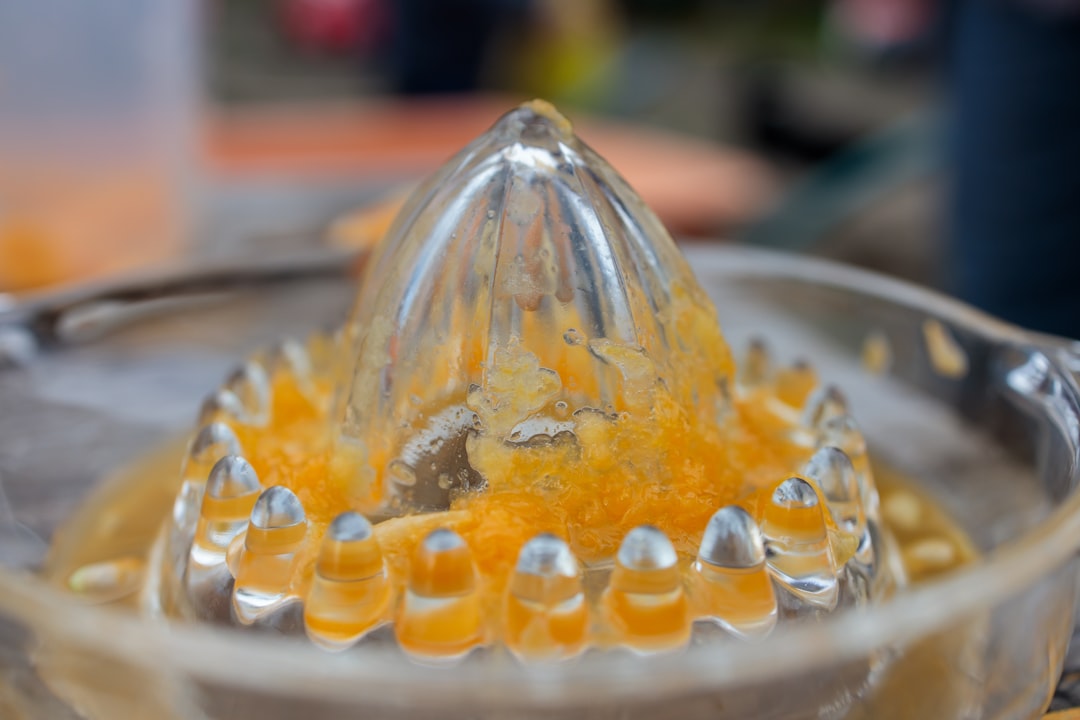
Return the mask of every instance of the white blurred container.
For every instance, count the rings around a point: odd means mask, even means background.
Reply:
[[[96,276],[162,260],[182,249],[194,164],[194,116],[199,49],[197,0],[0,0],[0,291]]]

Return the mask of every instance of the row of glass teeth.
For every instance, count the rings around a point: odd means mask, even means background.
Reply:
[[[761,343],[751,343],[735,388],[744,396],[758,392],[780,412],[799,418],[796,440],[818,449],[799,475],[778,483],[758,521],[736,505],[718,510],[705,529],[695,561],[683,568],[669,539],[656,528],[644,525],[627,534],[610,569],[582,569],[567,544],[553,535],[539,535],[524,545],[506,589],[497,629],[484,619],[479,578],[467,542],[447,527],[434,530],[418,545],[403,579],[390,577],[377,531],[363,515],[347,511],[335,519],[323,536],[310,578],[295,582],[301,550],[314,540],[300,499],[285,486],[264,489],[230,426],[262,426],[269,422],[272,404],[270,375],[285,371],[301,392],[321,406],[314,380],[323,369],[318,348],[329,340],[317,335],[306,346],[291,342],[239,367],[202,406],[199,431],[190,446],[169,540],[170,558],[180,583],[181,610],[198,618],[250,625],[301,625],[314,642],[329,649],[347,649],[381,627],[391,625],[398,645],[410,655],[430,661],[454,659],[497,638],[521,658],[567,658],[591,646],[624,646],[639,652],[670,651],[689,642],[694,624],[718,626],[732,636],[751,640],[769,634],[781,616],[828,613],[839,605],[864,602],[887,581],[874,547],[880,546],[877,498],[864,442],[841,393],[833,387],[817,388],[814,370],[803,363],[775,369]],[[859,542],[853,557],[841,564],[835,556],[824,514],[827,509],[836,527]],[[611,574],[601,592],[586,591],[597,572]]]
[[[303,611],[302,626],[314,642],[333,651],[348,648],[381,626],[392,624],[398,647],[422,661],[450,661],[489,643],[495,634],[512,653],[525,660],[571,658],[592,645],[619,645],[643,653],[671,651],[688,644],[694,621],[718,626],[737,638],[757,639],[771,632],[779,616],[827,613],[841,604],[864,602],[874,575],[873,545],[853,466],[845,452],[828,445],[818,450],[799,476],[778,483],[758,523],[741,507],[729,506],[716,511],[705,529],[696,558],[684,573],[670,540],[656,527],[641,526],[626,534],[600,598],[587,598],[581,567],[568,546],[555,535],[538,535],[522,547],[503,599],[501,626],[493,630],[485,619],[479,578],[467,543],[450,528],[435,529],[417,545],[402,583],[392,582],[376,530],[364,516],[350,511],[337,516],[323,536],[310,581],[298,592],[294,583],[299,552],[311,536],[302,504],[293,492],[282,486],[263,489],[251,465],[239,455],[239,442],[226,424],[212,423],[198,432],[189,456],[189,471],[212,462],[181,577],[191,613],[203,619],[281,625],[290,608]],[[863,539],[854,557],[840,568],[830,540],[820,497],[838,526]]]

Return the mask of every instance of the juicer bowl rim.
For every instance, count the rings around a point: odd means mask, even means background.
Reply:
[[[1064,565],[1080,545],[1080,494],[1075,487],[1043,522],[970,565],[863,610],[842,613],[819,624],[804,624],[785,629],[760,643],[693,647],[678,655],[651,659],[647,664],[620,653],[599,654],[565,665],[523,667],[512,662],[486,663],[449,670],[417,666],[375,647],[332,656],[302,640],[282,639],[203,626],[153,622],[112,608],[87,606],[36,576],[0,567],[0,608],[51,642],[88,648],[140,665],[150,658],[168,658],[170,678],[179,670],[201,680],[257,689],[271,683],[276,691],[339,699],[437,706],[457,699],[495,706],[528,703],[535,705],[593,704],[683,692],[701,692],[808,671],[823,661],[836,664],[866,656],[883,647],[902,645],[997,604]],[[1069,341],[1031,334],[941,294],[871,272],[830,262],[759,249],[684,247],[694,269],[736,275],[782,277],[853,290],[966,326],[995,341],[1046,353],[1049,375],[1058,379],[1071,417],[1072,475],[1078,473],[1076,427],[1080,426],[1080,393],[1070,371]],[[125,287],[120,283],[102,287],[101,294]],[[48,307],[47,295],[37,305]]]

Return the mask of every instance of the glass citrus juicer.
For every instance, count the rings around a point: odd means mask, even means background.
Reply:
[[[626,183],[545,103],[533,101],[508,113],[415,192],[357,279],[348,263],[317,258],[160,278],[33,300],[0,315],[0,370],[3,579],[0,601],[4,675],[0,705],[14,717],[329,718],[349,713],[392,718],[1038,718],[1053,692],[1073,625],[1076,586],[1078,399],[1069,344],[1027,334],[925,290],[824,263],[732,248],[688,248],[686,257]]]

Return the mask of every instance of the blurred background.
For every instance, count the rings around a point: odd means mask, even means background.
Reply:
[[[1080,290],[1072,275],[1080,240],[1080,0],[222,0],[0,0],[0,298],[152,268],[357,247],[376,242],[410,184],[436,167],[518,101],[542,96],[560,106],[584,138],[619,169],[678,237],[688,242],[740,242],[839,259],[946,290],[1005,318],[1036,329],[1080,337]]]

